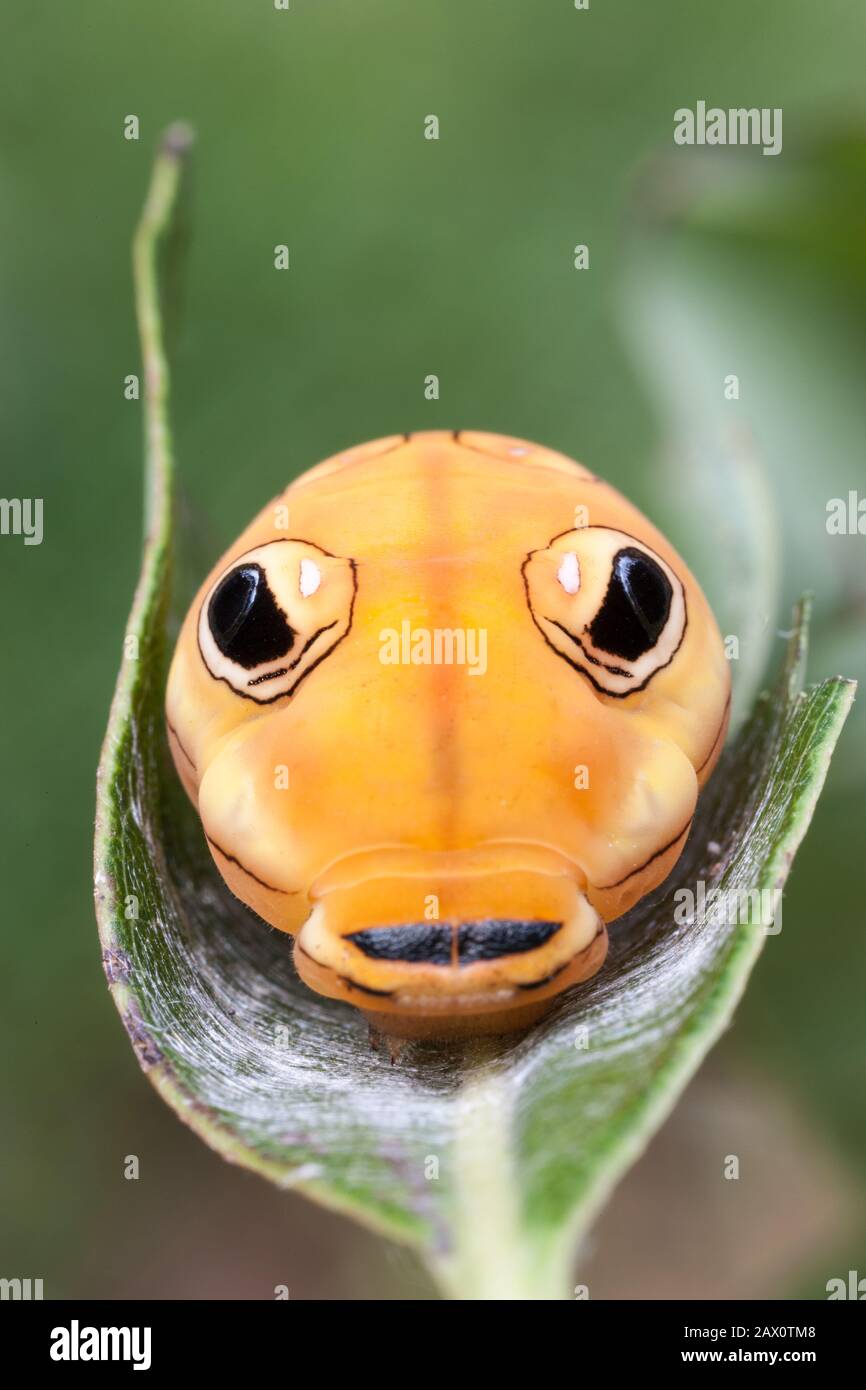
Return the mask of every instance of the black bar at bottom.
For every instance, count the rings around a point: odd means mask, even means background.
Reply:
[[[252,1366],[274,1370],[281,1366],[289,1377],[299,1339],[307,1337],[311,1330],[307,1302],[293,1308],[290,1302],[0,1302],[4,1364],[58,1376],[84,1371],[91,1376],[106,1368],[140,1374],[193,1371],[198,1378],[210,1372],[250,1374]],[[574,1334],[575,1374],[581,1369],[582,1346],[594,1360],[603,1355],[608,1373],[626,1369],[665,1371],[676,1366],[795,1365],[818,1367],[822,1373],[857,1365],[865,1326],[859,1302],[593,1302],[576,1300],[570,1307],[559,1306],[556,1331]],[[380,1349],[385,1325],[370,1312],[359,1316],[358,1332],[345,1333],[345,1313],[340,1315],[341,1336],[329,1337],[323,1347],[320,1331],[307,1350],[327,1348],[326,1367],[332,1372],[339,1346],[353,1346],[352,1360],[357,1362],[360,1345]],[[392,1374],[406,1376],[410,1373],[404,1353],[396,1358]],[[527,1347],[539,1347],[537,1326],[523,1329]],[[401,1303],[401,1340],[408,1330],[411,1314],[406,1303]],[[475,1357],[469,1356],[461,1363],[469,1375]],[[440,1310],[437,1338],[445,1331]],[[523,1339],[512,1321],[511,1334]],[[365,1344],[357,1340],[363,1324]]]

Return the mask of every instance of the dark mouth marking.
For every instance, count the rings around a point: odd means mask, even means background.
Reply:
[[[572,529],[614,529],[616,528],[575,528],[559,533],[551,539],[546,547],[539,547],[528,553],[521,567],[521,571],[527,607],[533,622],[548,647],[560,658],[585,677],[598,692],[611,698],[624,699],[642,691],[648,686],[652,679],[673,662],[684,640],[688,627],[688,609],[685,590],[681,580],[676,576],[681,590],[684,608],[684,617],[683,630],[679,642],[667,662],[653,670],[642,684],[621,692],[612,691],[601,685],[584,665],[559,650],[551,641],[535,614],[530,597],[528,580],[526,571],[529,563],[535,554],[541,549],[549,549],[558,539],[570,534]],[[626,531],[618,533],[640,544],[645,544]]]
[[[710,760],[718,745],[725,727],[732,698],[732,694],[730,690],[728,695],[722,715],[718,731],[707,755],[701,764],[696,770],[696,774],[699,775]]]
[[[253,678],[247,682],[248,686],[257,686],[282,676],[297,667],[312,644],[323,634],[337,625],[337,619],[333,622],[319,629],[308,639],[295,659],[287,665],[267,674]]]
[[[621,667],[606,663],[595,657],[588,651],[580,637],[562,624],[546,615],[543,619],[559,630],[577,645],[583,653],[586,659],[593,664],[602,668],[611,674],[633,680],[635,675]]]
[[[197,770],[196,765],[193,760],[184,747],[175,728],[167,718],[166,721],[166,726],[177,744],[179,749],[197,776]]]
[[[452,964],[467,965],[531,951],[545,944],[562,926],[562,921],[502,919],[481,919],[460,925],[445,923],[434,924],[425,922],[369,928],[348,934],[346,938],[370,958],[395,962],[400,961],[414,964],[427,963],[440,966]],[[453,954],[456,934],[457,961]]]
[[[562,926],[563,922],[538,919],[523,920],[509,919],[485,919],[463,924],[458,931],[458,947],[460,964],[465,965],[480,961],[496,959],[505,955],[529,952],[545,944]]]
[[[651,863],[672,848],[690,829],[694,816],[691,816],[682,830],[667,843],[649,857],[643,863],[627,873],[624,877],[614,883],[605,885],[599,885],[596,891],[606,891],[620,886],[647,867]]]
[[[391,927],[385,926],[365,929],[349,934],[347,938],[367,956],[373,959],[444,965],[451,963],[453,934],[450,926],[421,922]]]
[[[248,876],[260,885],[272,892],[288,896],[296,896],[299,890],[284,890],[268,883],[261,879],[250,870],[238,859],[227,852],[205,833],[205,837],[210,845],[220,853],[224,858],[238,867]]]

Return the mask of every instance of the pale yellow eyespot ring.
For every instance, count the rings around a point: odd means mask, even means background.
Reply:
[[[226,683],[240,696],[265,705],[293,694],[302,680],[343,640],[351,626],[356,588],[355,561],[333,555],[308,541],[284,538],[257,547],[240,556],[218,577],[202,601],[197,624],[198,649],[210,676]]]
[[[625,532],[602,526],[586,526],[556,536],[546,548],[530,552],[522,568],[530,614],[548,644],[601,694],[620,699],[645,689],[655,675],[673,662],[684,638],[688,620],[685,591],[682,581],[666,561],[643,542]]]

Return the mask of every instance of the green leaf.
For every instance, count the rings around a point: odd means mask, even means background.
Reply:
[[[709,907],[675,922],[676,888],[774,891],[781,887],[808,824],[854,689],[838,678],[804,693],[806,608],[799,609],[786,665],[773,692],[762,697],[704,796],[694,832],[671,881],[612,928],[610,959],[599,976],[562,998],[548,1019],[523,1036],[458,1045],[407,1044],[397,1062],[371,1046],[360,1014],[308,992],[294,976],[287,939],[263,926],[227,892],[212,864],[197,819],[178,788],[165,746],[162,708],[172,568],[172,460],[167,418],[168,382],[160,325],[156,252],[169,238],[185,143],[174,132],[160,152],[134,254],[147,395],[147,529],[142,570],[126,637],[139,639],[121,668],[99,771],[95,858],[96,903],[106,974],[131,1041],[146,1075],[183,1120],[224,1157],[344,1212],[421,1253],[446,1293],[459,1298],[557,1298],[567,1296],[576,1243],[625,1169],[636,1158],[728,1021],[767,934],[758,924],[718,922]]]

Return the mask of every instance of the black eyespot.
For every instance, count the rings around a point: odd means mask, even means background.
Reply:
[[[224,656],[247,670],[284,656],[291,650],[295,635],[269,588],[264,571],[257,563],[239,566],[226,575],[213,593],[208,608],[208,623],[216,645]]]
[[[632,662],[654,647],[667,622],[672,601],[672,586],[662,568],[646,553],[633,547],[618,550],[614,558],[610,582],[602,604],[588,630],[593,643],[600,650]]]

